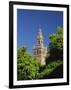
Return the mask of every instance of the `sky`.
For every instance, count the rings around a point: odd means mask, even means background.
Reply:
[[[36,46],[37,41],[37,37],[39,30],[39,24],[41,27],[43,38],[43,42],[45,47],[48,47],[50,41],[49,39],[49,35],[56,32],[57,25],[58,26],[64,27],[63,26],[63,11],[50,11],[36,10],[31,10],[21,9],[17,9],[17,48],[19,48],[23,46],[26,46],[29,53],[30,53],[34,52],[32,51],[34,46]]]

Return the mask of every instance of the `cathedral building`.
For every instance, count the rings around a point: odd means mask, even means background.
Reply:
[[[33,54],[41,65],[46,65],[46,61],[47,49],[48,48],[44,47],[43,42],[43,37],[42,32],[40,27],[39,30],[37,37],[37,43],[36,47],[33,48]]]

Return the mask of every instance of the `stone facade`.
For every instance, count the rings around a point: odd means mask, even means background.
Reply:
[[[41,28],[39,28],[39,31],[37,37],[37,43],[36,47],[33,48],[33,53],[36,58],[41,65],[46,65],[46,61],[45,60],[47,52],[47,48],[44,47],[43,42],[43,38],[41,30]]]

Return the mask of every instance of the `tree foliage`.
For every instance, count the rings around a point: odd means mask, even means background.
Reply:
[[[50,51],[48,53],[50,54],[48,58],[50,59],[48,60],[54,60],[52,59],[56,60],[60,59],[61,61],[63,58],[63,28],[61,27],[57,27],[56,32],[56,33],[51,34],[49,37],[50,41],[48,49]]]
[[[17,58],[17,79],[20,80],[25,80],[34,79],[38,78],[38,74],[39,64],[36,60],[35,58],[28,54],[25,47],[21,47],[23,48],[18,49]]]
[[[50,49],[51,48],[63,49],[63,28],[59,27],[57,27],[57,30],[55,34],[51,34],[49,37],[49,38],[51,41],[49,45]]]
[[[42,72],[40,72],[39,78],[45,78],[45,75],[47,79],[48,77],[49,76],[53,73],[51,72],[55,72],[53,71],[64,63],[60,60],[56,61],[56,60],[50,63],[44,68]],[[58,78],[58,75],[57,76]]]

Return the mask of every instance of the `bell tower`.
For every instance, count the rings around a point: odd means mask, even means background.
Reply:
[[[37,37],[37,44],[35,48],[33,50],[34,53],[33,53],[36,58],[41,65],[45,65],[46,64],[45,60],[46,56],[46,51],[47,51],[45,47],[44,49],[43,42],[43,37],[41,27],[39,27],[39,31]]]

